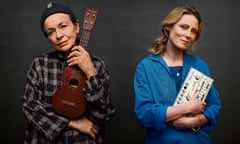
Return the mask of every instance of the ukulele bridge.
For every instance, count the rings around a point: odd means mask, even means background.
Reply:
[[[68,101],[64,100],[62,100],[62,104],[66,105],[67,106],[74,107],[75,105],[75,103],[73,102]]]

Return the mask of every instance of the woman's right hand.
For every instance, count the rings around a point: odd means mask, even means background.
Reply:
[[[98,133],[98,128],[99,130],[98,126],[93,123],[89,120],[86,118],[85,117],[78,119],[70,120],[69,125],[69,127],[73,128],[79,131],[80,132],[84,133],[91,136],[94,139],[96,139],[96,137]]]
[[[198,92],[194,94],[186,104],[186,105],[190,111],[190,114],[199,114],[203,112],[205,108],[206,104],[207,103],[200,101],[198,98],[199,94]]]

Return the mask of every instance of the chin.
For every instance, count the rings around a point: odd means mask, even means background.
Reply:
[[[66,46],[62,47],[55,48],[59,51],[64,52],[65,52],[69,51],[71,48],[72,47]]]
[[[184,51],[186,51],[189,47],[189,45],[183,45],[178,48]]]
[[[185,47],[178,47],[178,50],[181,51],[185,51],[189,48],[187,47],[183,46]]]

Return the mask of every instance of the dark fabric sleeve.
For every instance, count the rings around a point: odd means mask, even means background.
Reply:
[[[57,115],[54,113],[49,99],[51,99],[44,95],[43,91],[44,87],[41,87],[39,75],[34,64],[32,64],[32,66],[28,72],[27,77],[27,79],[22,97],[22,106],[24,115],[29,123],[31,125],[34,127],[48,139],[51,141],[55,139],[63,129],[67,126],[69,120],[65,118]]]
[[[90,113],[90,115],[89,115],[91,120],[96,123],[101,124],[111,119],[115,113],[115,108],[112,104],[110,88],[110,80],[109,73],[104,63],[102,62],[95,62],[95,65],[98,72],[97,75],[93,76],[88,80],[86,82],[85,88],[84,90],[85,98],[88,104],[88,109]]]

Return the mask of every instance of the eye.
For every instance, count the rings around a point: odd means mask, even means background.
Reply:
[[[46,32],[47,36],[51,36],[55,31],[53,30],[49,30]]]
[[[62,24],[61,23],[60,28],[65,28],[69,26],[66,24]]]
[[[197,29],[192,29],[191,32],[195,34],[199,33],[198,32]]]
[[[188,29],[190,27],[187,25],[183,24],[179,26],[183,29]]]

